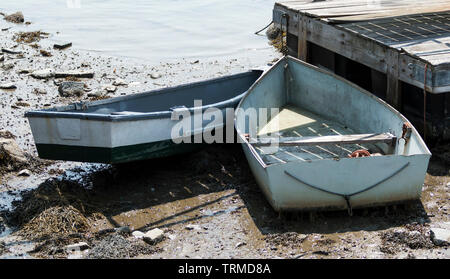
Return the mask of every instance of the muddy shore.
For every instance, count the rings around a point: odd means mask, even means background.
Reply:
[[[28,164],[0,172],[0,258],[298,258],[450,258],[449,246],[439,246],[432,241],[431,230],[435,227],[445,228],[450,219],[450,168],[448,159],[449,145],[435,147],[440,156],[433,156],[427,174],[421,200],[411,204],[356,210],[351,218],[346,212],[300,213],[278,214],[269,206],[252,175],[240,146],[236,144],[211,145],[199,152],[184,156],[115,166],[95,164],[39,160],[37,156],[30,128],[24,114],[27,110],[67,104],[82,100],[92,100],[124,95],[221,76],[267,65],[280,56],[275,50],[268,50],[263,53],[249,53],[235,57],[204,59],[184,59],[168,62],[141,63],[118,57],[110,57],[97,53],[78,50],[73,46],[60,50],[53,48],[52,35],[46,33],[20,34],[16,25],[0,19],[0,48],[11,51],[3,51],[4,61],[0,62],[0,84],[13,84],[14,89],[0,89],[1,114],[0,129],[11,132],[20,149],[27,154]],[[52,69],[59,72],[70,71],[93,72],[93,78],[34,78],[31,72],[44,69]],[[59,84],[66,81],[83,82],[82,93],[63,97],[58,90]],[[144,233],[156,228],[162,229],[163,235],[153,242],[135,236],[135,230]],[[72,252],[67,246],[80,243]],[[115,90],[107,90],[115,82]]]

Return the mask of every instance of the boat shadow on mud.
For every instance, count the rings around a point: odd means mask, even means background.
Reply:
[[[7,221],[29,238],[36,240],[43,239],[60,234],[96,232],[106,229],[128,226],[133,230],[145,231],[156,227],[169,229],[177,224],[190,222],[246,210],[245,218],[254,223],[259,231],[264,235],[294,232],[303,234],[318,233],[326,234],[357,231],[374,231],[414,223],[424,224],[430,221],[420,200],[406,205],[378,207],[366,209],[355,209],[352,217],[345,211],[337,211],[310,213],[290,212],[279,214],[272,209],[255,182],[239,145],[215,145],[193,154],[163,159],[138,162],[105,167],[84,175],[81,181],[73,181],[63,175],[58,178],[50,178],[36,188],[23,194],[23,200],[16,203],[16,210],[7,214]],[[51,214],[64,214],[65,218],[50,218]],[[70,226],[53,223],[62,222],[69,222]],[[89,225],[98,221],[95,228]],[[61,208],[53,212],[48,210]]]

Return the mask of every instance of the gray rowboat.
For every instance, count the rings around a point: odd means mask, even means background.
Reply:
[[[257,182],[275,211],[346,209],[351,213],[352,208],[391,204],[420,198],[425,175],[431,154],[421,137],[407,119],[381,99],[340,77],[291,57],[287,56],[282,59],[260,77],[242,99],[236,111],[235,126],[246,157]],[[257,126],[254,134],[246,124],[247,110],[253,108],[278,108],[279,112],[271,117],[266,125]],[[358,157],[365,154],[370,156]]]
[[[178,109],[188,110],[191,114],[195,109],[203,112],[209,108],[219,108],[224,114],[227,108],[234,108],[248,89],[263,72],[256,70],[179,86],[92,102],[76,103],[68,106],[32,111],[25,114],[29,121],[39,157],[46,159],[89,162],[108,163],[120,163],[169,156],[196,150],[204,145],[192,143],[174,144],[171,135],[171,130],[178,121],[171,120],[172,113]],[[202,121],[202,127],[196,130],[186,131],[186,135],[192,136],[204,132],[204,128],[213,129],[223,129],[224,123],[209,125],[211,121]],[[194,100],[202,100],[202,107],[194,107]]]

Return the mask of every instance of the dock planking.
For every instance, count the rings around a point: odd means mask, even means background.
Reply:
[[[288,47],[302,60],[310,62],[311,58],[312,48],[316,46],[368,67],[373,71],[386,75],[385,99],[396,108],[401,110],[404,100],[410,97],[408,92],[402,92],[402,82],[417,87],[416,93],[425,88],[428,93],[433,95],[444,94],[440,97],[432,97],[440,100],[437,106],[432,108],[439,117],[438,122],[445,122],[443,126],[448,122],[449,98],[446,93],[450,92],[450,2],[441,0],[422,1],[414,0],[336,0],[316,1],[281,1],[276,3],[273,10],[273,20],[276,25],[288,31]],[[337,74],[337,61],[331,63],[333,69]],[[293,45],[292,40],[297,40]]]

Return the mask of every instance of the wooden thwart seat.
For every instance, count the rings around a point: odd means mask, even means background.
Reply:
[[[281,146],[312,146],[319,145],[342,144],[386,143],[386,144],[394,146],[396,145],[397,139],[395,136],[389,133],[382,133],[380,134],[359,134],[337,135],[324,136],[312,137],[280,137],[282,138],[274,137],[260,137],[256,139],[250,139],[249,142],[255,146],[269,146],[273,144],[277,144]]]

